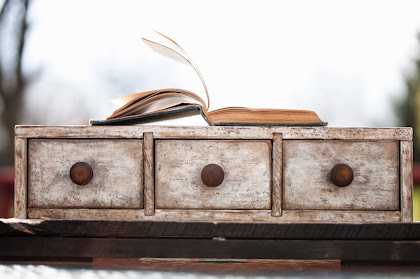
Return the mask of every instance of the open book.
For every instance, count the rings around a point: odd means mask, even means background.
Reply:
[[[322,121],[315,112],[307,110],[267,109],[255,109],[240,107],[230,107],[213,110],[209,110],[210,104],[210,100],[207,88],[201,73],[178,43],[157,31],[157,39],[152,40],[144,38],[141,39],[154,50],[164,55],[188,65],[193,68],[198,75],[203,85],[206,95],[206,103],[198,94],[182,89],[169,88],[131,94],[113,101],[117,104],[122,106],[115,111],[105,120],[90,120],[91,125],[122,125],[146,123],[198,114],[202,115],[209,125],[241,125],[270,126],[274,125],[281,126],[324,126],[328,124]]]

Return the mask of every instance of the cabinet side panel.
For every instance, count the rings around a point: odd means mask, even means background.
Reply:
[[[413,146],[412,141],[401,141],[400,146],[400,159],[401,181],[401,222],[413,222],[413,197],[412,193],[413,189]]]
[[[16,137],[15,140],[15,182],[14,205],[14,218],[19,218],[23,219],[27,218],[27,212],[26,214],[27,204],[27,138],[20,138]]]

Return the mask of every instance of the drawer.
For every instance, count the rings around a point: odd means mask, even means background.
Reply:
[[[157,209],[271,209],[271,141],[260,140],[158,140],[155,143],[155,201]],[[215,164],[221,167],[224,176],[221,185],[214,187],[206,186],[201,177],[203,169],[210,164]]]
[[[141,140],[124,140],[68,139],[30,139],[28,145],[28,206],[36,208],[142,208],[143,204],[143,162],[143,144]],[[70,174],[71,167],[78,162],[85,162],[92,168],[93,175],[89,183],[85,185],[79,185],[72,181]]]
[[[349,210],[399,210],[399,141],[355,141],[333,140],[285,140],[284,145],[284,178],[283,209],[288,210],[309,210],[313,209],[324,210],[344,209]],[[353,170],[353,180],[348,186],[342,187],[336,186],[331,179],[331,171],[337,164],[346,164]]]

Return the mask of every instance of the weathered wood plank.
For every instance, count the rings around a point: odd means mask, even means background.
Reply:
[[[412,140],[412,128],[405,127],[399,128],[345,128],[323,127],[251,127],[237,126],[213,127],[159,126],[138,125],[140,126],[31,126],[16,126],[16,137],[37,138],[141,138],[145,132],[153,132],[155,139],[160,138],[169,138],[199,139],[203,138],[216,139],[272,139],[273,133],[283,134],[283,139],[346,139],[351,140],[355,139],[376,140]]]
[[[206,258],[202,259],[156,258],[93,258],[93,268],[96,268],[142,270],[163,271],[201,272],[212,273],[224,273],[229,272],[229,274],[246,274],[247,276],[259,274],[262,272],[266,275],[273,272],[286,271],[336,271],[340,271],[341,267],[341,260],[271,260],[249,259],[244,260],[220,259],[210,259]]]
[[[165,221],[131,221],[115,220],[111,221],[103,220],[71,220],[51,219],[41,220],[27,219],[23,220],[15,219],[0,219],[0,236],[62,236],[95,236],[102,237],[111,236],[128,237],[172,237],[207,238],[244,239],[299,239],[338,240],[342,239],[351,240],[420,240],[420,223],[330,223],[266,223],[210,222],[195,222],[187,221],[183,222]]]
[[[401,141],[400,152],[401,156],[400,161],[401,176],[400,180],[401,184],[401,222],[413,222],[413,145],[412,141]]]
[[[141,140],[98,140],[36,139],[30,139],[28,145],[29,162],[28,179],[28,207],[57,208],[142,208],[143,199],[142,195],[143,183],[142,165],[143,151]],[[86,185],[76,185],[70,178],[70,169],[76,162],[85,162],[93,168],[93,179]]]
[[[154,201],[155,203],[155,190],[154,179],[155,181],[154,172],[154,146],[153,133],[148,132],[144,134],[144,214],[147,216],[153,216],[154,214],[155,206]]]
[[[308,127],[306,128],[293,127],[289,128],[273,128],[273,132],[283,134],[283,139],[315,139],[338,140],[412,140],[413,135],[412,128],[407,127],[397,128],[346,128],[324,127]]]
[[[115,220],[138,220],[171,221],[203,221],[238,222],[274,223],[289,222],[298,222],[311,223],[322,222],[335,223],[358,222],[368,223],[391,222],[400,222],[400,211],[309,211],[299,211],[283,210],[282,217],[275,217],[271,216],[271,210],[181,210],[155,209],[155,216],[145,216],[142,210],[96,209],[40,209],[28,208],[28,218],[39,219],[51,218],[58,219],[76,219],[87,220],[92,219]]]
[[[283,145],[282,134],[277,134],[277,133],[273,135],[273,152],[272,159],[273,157],[272,176],[272,216],[277,217],[282,216],[282,186],[283,164]]]
[[[324,210],[399,210],[399,141],[311,141],[284,141],[284,169],[283,210],[311,210],[315,209]],[[339,187],[333,184],[330,179],[330,174],[333,167],[342,163],[347,164],[353,169],[354,177],[350,185],[343,187]]]
[[[108,238],[72,237],[1,237],[0,242],[0,257],[60,257],[95,258],[201,258],[258,259],[283,259],[328,260],[367,261],[371,260],[380,261],[420,261],[420,241],[410,241],[330,240],[249,240],[189,239]]]
[[[393,222],[399,222],[401,217],[399,211],[366,211],[322,210],[283,210],[283,214],[282,219],[283,222],[292,222],[295,220],[299,220],[299,222],[315,223],[317,222],[340,223],[352,223],[350,222],[359,223],[370,223]]]
[[[271,141],[228,141],[214,140],[210,141],[204,140],[157,140],[155,153],[156,159],[156,182],[155,186],[156,208],[163,209],[271,209]],[[224,170],[224,178],[222,184],[216,187],[206,186],[201,179],[201,171],[209,164],[217,164]]]
[[[27,205],[27,139],[23,138],[15,138],[15,172],[14,207],[14,218],[21,218],[23,219],[27,217],[27,211],[26,213]]]

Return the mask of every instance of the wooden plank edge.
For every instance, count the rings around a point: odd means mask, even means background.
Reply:
[[[371,260],[382,261],[420,261],[419,251],[420,241],[343,240],[289,240],[229,239],[225,240],[215,239],[165,238],[115,238],[93,237],[1,237],[0,242],[0,257],[35,257],[120,258],[178,258],[261,259],[281,259],[328,260],[367,261]]]
[[[155,206],[154,202],[155,198],[154,179],[154,148],[153,133],[149,132],[144,133],[144,153],[143,151],[144,159],[144,214],[147,216],[153,216],[155,212]]]
[[[196,258],[197,259],[164,258],[93,258],[93,268],[110,269],[123,269],[171,271],[207,272],[214,273],[229,272],[229,274],[235,273],[252,274],[263,272],[265,274],[272,272],[285,271],[341,271],[341,260],[277,260],[245,259],[222,259]]]
[[[413,222],[413,145],[412,141],[400,141],[400,168],[401,172],[400,185],[401,199],[400,197],[401,209],[401,222]]]
[[[272,139],[273,133],[283,134],[283,139],[317,139],[340,140],[412,140],[413,136],[412,128],[407,127],[391,128],[346,128],[324,127],[276,127],[272,126],[264,127],[258,126],[254,127],[228,126],[215,127],[165,126],[158,126],[141,125],[137,126],[30,126],[16,126],[15,133],[17,137],[36,138],[142,138],[144,133],[153,132],[154,138],[171,139],[200,139],[204,138],[213,139]]]
[[[42,209],[28,208],[28,218],[39,219],[69,219],[92,220],[138,220],[161,221],[194,221],[233,222],[278,223],[291,223],[295,222],[308,223],[355,223],[360,222],[365,223],[400,222],[400,211],[312,211],[308,210],[302,211],[293,211],[283,210],[282,217],[275,217],[271,216],[271,210],[169,210],[155,209],[155,216],[145,216],[144,210],[130,209]]]
[[[23,219],[27,218],[27,139],[21,138],[15,138],[15,169],[14,208],[14,218],[19,218]]]
[[[283,143],[282,134],[275,133],[273,136],[273,150],[272,154],[273,158],[272,159],[273,163],[272,168],[272,217],[278,217],[282,216],[282,182],[283,160]]]

